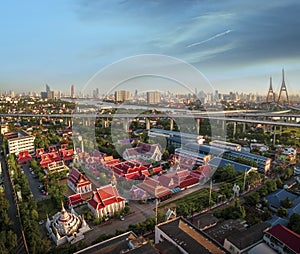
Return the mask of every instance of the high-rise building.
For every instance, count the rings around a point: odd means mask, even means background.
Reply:
[[[71,98],[75,98],[75,90],[74,85],[71,85]]]
[[[51,90],[49,85],[47,83],[46,85],[46,92],[50,92]]]
[[[93,91],[92,97],[95,99],[98,99],[99,97],[99,88],[97,88],[94,90]]]
[[[125,90],[118,90],[120,91],[115,91],[115,102],[123,102],[130,99],[130,92]]]
[[[46,86],[46,90],[45,92],[41,92],[41,95],[42,99],[53,99],[55,98],[54,93],[54,91],[51,91],[50,87],[47,83]]]
[[[148,92],[147,93],[147,104],[157,104],[161,102],[161,93],[157,91],[150,91]]]

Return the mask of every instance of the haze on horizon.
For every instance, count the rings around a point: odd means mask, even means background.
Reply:
[[[298,31],[300,24],[300,2],[296,0],[262,2],[258,0],[199,1],[185,0],[176,2],[169,0],[164,1],[154,0],[141,2],[137,0],[121,1],[80,0],[22,1],[13,0],[0,3],[0,26],[2,33],[0,46],[0,92],[11,90],[18,91],[44,91],[46,82],[54,90],[58,90],[68,93],[72,83],[78,92],[93,75],[106,66],[127,57],[145,54],[160,54],[177,58],[194,66],[211,82],[213,88],[223,93],[231,91],[266,94],[269,86],[269,77],[273,76],[273,89],[278,93],[281,82],[281,69],[285,69],[286,84],[290,94],[299,94],[300,64],[300,35]],[[106,92],[111,88],[102,83],[98,88],[101,94]],[[163,90],[172,90],[171,86]]]

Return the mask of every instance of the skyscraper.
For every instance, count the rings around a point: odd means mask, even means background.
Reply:
[[[71,85],[71,98],[75,98],[75,90],[74,85]]]
[[[46,93],[50,92],[51,90],[49,85],[47,83],[46,85]]]
[[[147,104],[157,104],[161,102],[161,93],[157,91],[149,91],[151,92],[147,92]]]
[[[120,91],[115,91],[115,102],[123,102],[127,100],[129,100],[130,96],[130,92],[125,90],[118,90]]]

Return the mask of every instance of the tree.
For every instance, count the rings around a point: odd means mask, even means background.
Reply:
[[[293,207],[293,203],[288,196],[286,199],[280,201],[280,205],[285,208],[287,208],[285,209],[289,208]]]
[[[275,180],[267,180],[265,183],[266,188],[267,186],[268,193],[269,193],[273,192],[277,190],[277,185]]]
[[[287,212],[286,208],[285,208],[281,206],[280,206],[277,211],[277,215],[280,217],[286,217],[287,216]]]
[[[258,191],[260,195],[260,196],[264,196],[268,195],[269,191],[268,193],[268,189],[267,186],[263,185],[258,189]]]
[[[286,180],[292,177],[293,175],[293,169],[289,167],[285,169],[283,176],[282,175],[283,180]]]
[[[233,192],[232,189],[233,185],[231,183],[221,182],[219,186],[219,190],[218,192],[227,198],[229,198],[233,196]]]
[[[294,213],[290,218],[288,225],[288,229],[289,228],[293,231],[299,234],[300,234],[300,214],[296,213]]]
[[[244,197],[246,203],[247,203],[252,206],[254,206],[260,202],[260,196],[258,192],[253,192],[248,195]]]
[[[239,199],[235,199],[231,205],[223,209],[220,209],[214,212],[214,215],[219,218],[230,219],[232,219],[245,218],[246,214],[246,212],[244,208],[240,203]]]

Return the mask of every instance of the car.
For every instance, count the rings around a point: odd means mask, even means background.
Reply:
[[[124,216],[120,216],[120,220],[123,221],[125,220]]]
[[[34,175],[35,174],[34,171],[31,171],[31,174]]]

